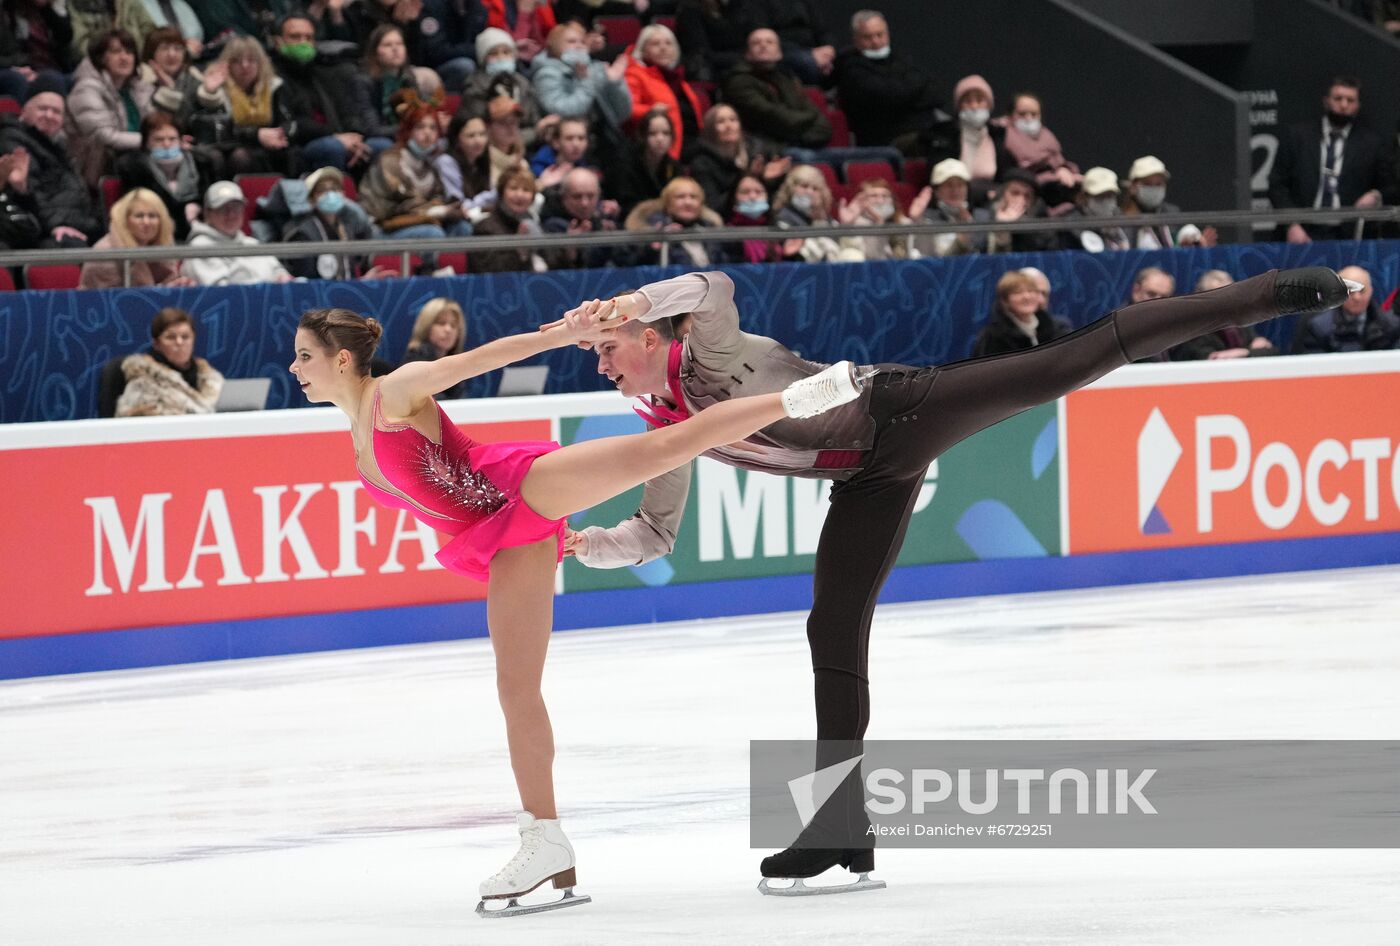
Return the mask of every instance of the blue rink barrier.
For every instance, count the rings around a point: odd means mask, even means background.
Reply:
[[[534,328],[585,298],[604,297],[684,270],[649,268],[470,275],[458,277],[168,289],[157,288],[0,293],[0,423],[95,417],[97,380],[107,359],[148,347],[150,318],[163,306],[178,306],[195,314],[200,326],[196,350],[228,377],[271,377],[270,408],[285,408],[302,403],[286,369],[297,320],[306,309],[339,305],[377,316],[387,327],[379,355],[394,363],[403,356],[417,310],[432,297],[447,296],[463,304],[469,328],[469,345]],[[1240,278],[1278,267],[1358,264],[1371,271],[1379,300],[1400,282],[1400,240],[1302,244],[1246,244],[1204,248],[1093,254],[1075,251],[846,264],[779,264],[724,267],[734,278],[744,330],[772,336],[814,360],[938,364],[964,359],[989,315],[998,278],[1009,269],[1035,265],[1052,281],[1051,309],[1080,327],[1125,303],[1135,272],[1151,264],[1173,273],[1181,290],[1188,291],[1202,272],[1219,267]],[[533,361],[551,367],[547,393],[607,390],[592,360],[569,351],[553,351]],[[1290,346],[1294,320],[1286,317],[1263,328],[1284,351]],[[469,398],[495,394],[499,372],[469,381]]]
[[[0,680],[355,648],[447,641],[486,636],[485,602],[456,603],[0,640]],[[916,566],[894,569],[880,599],[882,603],[1266,574],[1308,570],[1400,564],[1400,533],[1371,534],[1147,551]],[[794,575],[692,585],[574,593],[556,598],[556,630],[730,617],[749,614],[807,610],[811,604],[811,576]]]

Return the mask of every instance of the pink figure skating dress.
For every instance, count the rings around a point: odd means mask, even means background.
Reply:
[[[407,511],[436,530],[453,536],[435,556],[446,569],[483,581],[488,579],[491,559],[499,549],[525,545],[555,535],[558,560],[562,560],[566,519],[545,519],[529,507],[520,496],[520,485],[535,458],[560,448],[555,442],[529,442],[477,443],[464,434],[437,405],[441,443],[435,443],[410,425],[387,425],[381,416],[379,390],[375,392],[372,413],[372,451],[381,474],[395,492],[388,491],[371,481],[357,465],[360,478],[370,495],[382,505]]]

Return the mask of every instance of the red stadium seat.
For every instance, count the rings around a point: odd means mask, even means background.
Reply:
[[[892,191],[896,201],[897,205],[903,212],[907,212],[909,206],[919,190],[906,182],[895,182],[892,186]]]
[[[0,97],[0,114],[12,114],[17,115],[21,113],[22,109],[22,104],[15,99],[7,96],[5,97]]]
[[[24,267],[23,274],[26,287],[33,290],[74,289],[78,286],[82,269],[77,265],[63,265],[31,265]]]
[[[833,129],[832,137],[829,143],[830,147],[850,147],[852,142],[846,117],[843,111],[834,108],[826,110],[826,115]]]
[[[353,178],[346,174],[343,178],[343,192],[346,198],[353,201],[358,201],[357,187]]]
[[[821,110],[824,112],[828,110],[829,106],[823,91],[821,88],[814,86],[803,86],[802,88],[807,98]]]
[[[398,272],[402,276],[411,276],[422,261],[420,256],[416,254],[411,255],[409,261],[409,269],[406,274],[402,269],[402,254],[382,254],[374,257],[371,265],[386,267]]]
[[[901,170],[901,180],[917,189],[924,187],[930,183],[930,171],[927,159],[921,158],[906,158],[903,162]]]
[[[866,179],[881,179],[891,183],[897,180],[897,176],[889,163],[885,161],[847,161],[843,168],[843,174],[847,183],[855,185]]]
[[[674,32],[676,28],[676,17],[670,16],[658,15],[653,18],[653,23],[664,26]]]
[[[0,291],[14,291],[16,288],[12,274],[9,268],[0,268]]]
[[[114,176],[107,175],[100,178],[99,186],[105,209],[110,212],[111,206],[122,196],[122,188],[120,179]]]
[[[459,275],[465,274],[468,270],[467,255],[464,253],[440,253],[438,256],[438,263],[439,267],[450,267],[453,271]]]
[[[612,45],[625,46],[633,44],[640,34],[642,25],[639,19],[633,16],[599,16],[594,19],[594,27],[602,31],[608,43]]]
[[[692,81],[690,84],[695,92],[700,105],[700,113],[699,118],[703,119],[704,113],[717,101],[717,83],[710,81]]]
[[[445,94],[443,102],[443,111],[450,115],[455,115],[460,105],[462,97],[460,94]]]
[[[840,185],[840,181],[834,168],[829,164],[822,162],[813,162],[812,166],[821,172],[829,188],[835,191]]]
[[[243,232],[249,233],[249,224],[255,215],[257,207],[256,202],[258,198],[268,195],[271,191],[282,179],[281,175],[271,174],[240,174],[235,177],[234,181],[244,193],[246,201],[245,206]]]

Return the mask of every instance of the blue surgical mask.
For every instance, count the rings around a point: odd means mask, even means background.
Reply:
[[[882,60],[888,58],[891,52],[891,46],[887,44],[883,46],[875,49],[863,49],[862,54],[867,58],[874,60]]]
[[[796,210],[804,214],[810,214],[813,204],[811,195],[804,193],[795,193],[791,195],[790,202],[791,206]]]
[[[491,61],[486,64],[485,71],[488,75],[494,76],[512,72],[516,69],[516,58],[510,58]]]
[[[180,159],[182,155],[182,150],[178,145],[166,148],[153,148],[150,152],[152,158],[157,161],[166,162],[172,162]]]
[[[321,212],[329,216],[337,215],[345,206],[346,200],[342,192],[335,190],[329,190],[322,193],[316,200],[316,208]]]
[[[565,63],[571,66],[576,66],[588,64],[592,58],[586,49],[570,49],[564,51],[559,58]]]
[[[756,218],[761,216],[769,210],[769,202],[765,199],[757,199],[741,201],[737,203],[735,209],[742,215],[752,218]]]
[[[408,150],[415,156],[421,160],[428,160],[435,156],[438,150],[436,144],[429,148],[425,148],[415,140],[409,140],[407,144]]]

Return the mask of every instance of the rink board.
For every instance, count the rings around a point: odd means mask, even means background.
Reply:
[[[484,636],[484,587],[436,566],[437,536],[394,512],[373,506],[355,475],[344,416],[333,408],[194,418],[156,418],[17,425],[0,428],[0,467],[9,507],[0,523],[6,608],[0,618],[0,678]],[[1135,367],[978,435],[943,456],[927,476],[903,552],[881,600],[898,601],[1400,562],[1400,352]],[[825,483],[751,475],[702,459],[674,552],[645,566],[603,571],[567,563],[560,573],[555,625],[562,629],[806,609],[810,604],[810,570],[826,506]],[[450,417],[477,439],[558,439],[566,443],[641,429],[627,402],[613,393],[449,403]],[[573,526],[615,524],[636,509],[639,490],[574,518]]]

